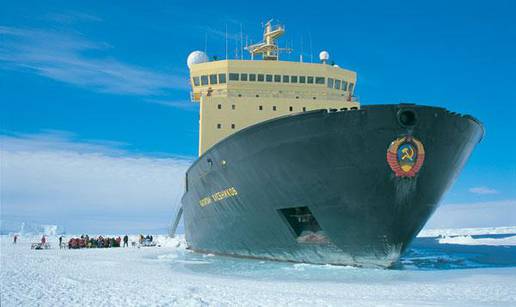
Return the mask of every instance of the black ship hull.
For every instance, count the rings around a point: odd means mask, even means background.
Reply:
[[[435,210],[442,196],[455,180],[475,146],[483,136],[483,126],[472,117],[452,113],[442,108],[410,105],[377,105],[349,111],[314,111],[273,119],[242,130],[221,141],[200,157],[187,172],[186,191],[182,199],[186,239],[190,248],[197,251],[228,255],[310,263],[389,267],[395,263]],[[406,153],[411,154],[412,163],[403,165]]]

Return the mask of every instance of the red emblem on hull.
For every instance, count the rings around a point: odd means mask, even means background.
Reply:
[[[392,141],[387,151],[387,162],[397,177],[414,177],[419,171],[423,164],[425,156],[424,145],[418,140],[411,136],[405,136]]]

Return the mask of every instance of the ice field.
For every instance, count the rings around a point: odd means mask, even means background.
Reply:
[[[248,305],[275,306],[279,305],[304,306],[322,305],[351,306],[516,306],[516,226],[496,229],[442,230],[424,231],[415,241],[396,268],[388,270],[286,263],[243,259],[199,254],[186,250],[183,239],[170,239],[165,236],[156,237],[162,247],[67,250],[57,248],[57,237],[49,237],[53,250],[30,250],[30,243],[39,240],[39,236],[22,236],[17,245],[12,245],[12,236],[1,236],[1,306],[161,306]]]

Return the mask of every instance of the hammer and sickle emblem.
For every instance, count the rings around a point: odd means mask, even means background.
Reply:
[[[413,160],[414,153],[414,149],[410,146],[402,149],[402,155],[401,159],[404,160],[408,160],[406,159]]]

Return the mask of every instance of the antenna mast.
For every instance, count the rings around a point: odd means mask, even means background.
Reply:
[[[248,46],[245,49],[251,53],[251,58],[254,59],[254,55],[258,54],[262,55],[263,60],[278,60],[280,51],[286,51],[290,52],[292,50],[288,48],[279,48],[275,41],[284,34],[285,30],[284,26],[279,25],[275,26],[272,26],[272,20],[269,20],[265,25],[263,37],[263,41],[259,43]]]
[[[241,57],[241,60],[243,60],[243,52],[244,48],[243,43],[243,36],[242,23],[240,23],[240,43],[241,55],[240,53]]]
[[[228,58],[228,34],[227,23],[225,26],[225,45],[226,61]]]

